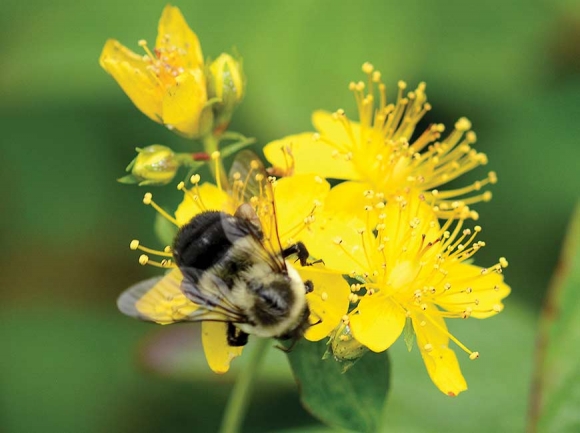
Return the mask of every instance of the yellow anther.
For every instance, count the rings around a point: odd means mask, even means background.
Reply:
[[[130,244],[130,248],[131,250],[135,250],[139,247],[140,243],[138,240],[132,240]]]
[[[369,62],[365,62],[362,66],[362,71],[366,74],[370,74],[373,72],[374,68],[374,66]]]
[[[212,160],[216,160],[220,158],[220,153],[219,151],[215,151],[211,153],[211,158]]]
[[[261,173],[257,173],[259,174],[256,174],[255,179],[258,183],[259,182],[263,181],[264,177],[265,176]]]
[[[493,307],[493,311],[498,313],[502,311],[502,305],[498,304],[495,304]]]
[[[372,81],[376,83],[379,83],[381,79],[381,73],[378,71],[374,71],[372,74]]]
[[[434,349],[433,348],[432,344],[428,343],[423,346],[425,347],[423,347],[426,352],[430,352]]]
[[[478,233],[482,231],[482,230],[481,226],[475,226],[474,229],[474,231]]]
[[[500,257],[499,262],[502,268],[504,268],[508,267],[508,261],[504,258],[506,257]]]
[[[326,292],[322,292],[321,297],[322,300],[325,301],[328,299],[328,293]]]
[[[480,355],[479,352],[473,352],[469,355],[469,359],[472,360],[474,360],[478,358],[479,358]]]
[[[144,195],[143,202],[145,205],[149,205],[151,202],[152,198],[152,194],[151,193],[147,193]]]
[[[171,246],[167,246],[164,248],[164,252],[169,253],[173,252],[172,251],[172,247]]]
[[[400,80],[397,84],[399,89],[403,90],[407,87],[407,83],[405,81]]]
[[[148,255],[142,254],[139,258],[138,260],[140,265],[146,265],[148,263],[149,259]]]
[[[177,190],[181,190],[180,191],[185,189],[185,183],[182,181],[177,184]]]
[[[337,245],[341,245],[343,241],[342,238],[338,237],[335,237],[333,240],[333,242]]]
[[[199,174],[195,174],[190,177],[190,182],[193,184],[198,184],[200,182],[201,178]]]
[[[463,117],[462,116],[455,124],[455,128],[459,131],[466,131],[470,129],[471,127],[471,123],[467,118]]]
[[[342,316],[342,319],[343,323],[348,324],[349,320],[349,316],[345,314],[345,315]]]
[[[138,41],[138,45],[142,47],[147,46],[147,41],[145,39],[141,39]]]
[[[490,171],[492,172],[489,172],[488,177],[490,183],[493,184],[497,183],[498,180],[497,175],[494,171]]]

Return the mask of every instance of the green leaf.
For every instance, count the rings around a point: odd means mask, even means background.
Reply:
[[[302,404],[309,412],[330,426],[343,428],[359,432],[374,432],[379,424],[390,383],[390,367],[387,351],[379,354],[370,352],[361,358],[354,366],[344,373],[341,373],[342,365],[331,358],[326,360],[322,359],[326,350],[325,340],[313,343],[302,339],[288,355],[291,366],[300,391]]]
[[[119,183],[128,184],[136,184],[140,181],[136,178],[131,174],[130,174],[128,175],[127,175],[117,179],[117,180]]]
[[[168,220],[158,213],[156,216],[154,224],[154,231],[158,239],[165,245],[173,245],[173,241],[177,233],[178,229],[175,225],[168,221]]]
[[[535,383],[532,394],[530,416],[530,432],[551,432],[552,433],[580,431],[580,369],[576,348],[580,347],[580,204],[575,211],[566,236],[559,263],[551,282],[541,318],[537,349]]]

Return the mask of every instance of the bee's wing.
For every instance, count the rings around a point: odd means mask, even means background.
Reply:
[[[265,168],[256,154],[247,150],[238,153],[230,170],[230,180],[233,187],[237,210],[235,216],[244,219],[258,229],[253,234],[255,239],[263,246],[269,263],[274,266],[276,271],[286,270],[286,265],[282,255],[282,248],[278,231],[273,187]]]
[[[229,302],[216,302],[214,294],[208,294],[207,297],[216,303],[210,307],[208,302],[194,303],[182,290],[185,286],[189,291],[193,291],[192,284],[183,283],[184,279],[181,270],[175,269],[161,277],[156,277],[137,283],[122,293],[117,302],[118,309],[126,315],[132,317],[161,324],[167,324],[184,321],[214,321],[243,323],[245,319],[238,308],[233,309]],[[203,295],[198,295],[200,301],[204,299]]]

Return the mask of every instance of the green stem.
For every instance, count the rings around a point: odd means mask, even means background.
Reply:
[[[212,174],[216,182],[222,183],[221,184],[222,189],[226,191],[229,190],[229,183],[221,157],[216,160],[209,161],[209,166]],[[205,152],[211,156],[214,152],[219,151],[219,142],[218,137],[210,133],[203,137],[202,139]],[[217,176],[219,175],[219,181]]]
[[[222,421],[219,433],[235,433],[239,432],[250,401],[250,394],[251,394],[256,374],[260,369],[263,360],[271,343],[269,339],[261,338],[256,338],[257,341],[244,367],[239,373],[232,391],[229,398]]]

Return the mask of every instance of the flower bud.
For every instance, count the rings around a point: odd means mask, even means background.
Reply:
[[[164,185],[170,183],[175,176],[180,166],[180,162],[178,156],[169,148],[164,145],[151,145],[141,149],[137,149],[138,153],[137,157],[130,163],[126,170],[132,173],[118,180],[124,183],[137,183],[140,185]]]
[[[342,363],[342,372],[344,373],[354,365],[369,349],[356,340],[352,335],[349,325],[342,323],[332,332],[329,344],[329,348],[325,357],[333,356],[336,361]]]
[[[214,106],[214,113],[216,118],[215,127],[219,129],[226,129],[236,106],[243,99],[245,87],[242,64],[237,60],[228,54],[222,53],[218,58],[213,61],[209,67],[209,96],[218,100]]]

